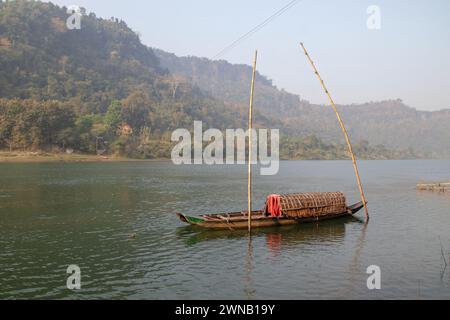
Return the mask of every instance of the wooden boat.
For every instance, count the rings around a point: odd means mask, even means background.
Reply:
[[[303,193],[284,195],[272,195],[268,196],[264,210],[256,211],[252,211],[252,152],[249,152],[248,161],[248,207],[247,211],[230,213],[208,214],[197,217],[193,217],[177,213],[178,217],[184,222],[189,224],[212,229],[239,229],[248,228],[249,232],[254,228],[281,226],[309,222],[332,219],[353,215],[364,208],[366,213],[366,219],[368,222],[369,216],[366,201],[354,153],[346,129],[338,112],[335,104],[316,67],[302,43],[301,44],[303,50],[329,99],[345,137],[352,160],[362,201],[351,206],[347,206],[345,197],[341,192],[318,193]],[[254,87],[256,74],[257,51],[256,50],[253,66],[253,71],[251,87],[249,118],[249,146],[248,150],[252,150],[253,106]]]
[[[333,193],[308,193],[284,195],[278,196],[280,199],[280,209],[279,215],[274,215],[270,207],[270,202],[274,195],[269,196],[264,209],[259,211],[253,211],[251,214],[251,224],[252,228],[272,227],[289,225],[333,219],[352,216],[364,207],[362,202],[349,206],[346,205],[344,194],[337,192]],[[213,214],[207,214],[196,217],[189,216],[178,213],[177,214],[181,221],[196,226],[213,229],[243,229],[248,227],[248,211]]]

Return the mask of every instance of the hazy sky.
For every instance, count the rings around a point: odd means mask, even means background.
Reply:
[[[260,55],[258,70],[272,80],[278,87],[297,94],[314,103],[326,103],[325,98],[319,84],[299,47],[299,42],[303,41],[310,52],[337,103],[346,104],[400,98],[410,106],[425,110],[435,110],[450,107],[450,1],[446,0],[358,0],[302,0],[294,7],[220,58],[230,62],[251,64],[254,49],[258,48]],[[104,18],[117,17],[126,21],[130,27],[139,32],[144,43],[180,55],[191,55],[212,58],[222,49],[287,4],[290,0],[271,1],[267,0],[252,1],[232,0],[223,1],[203,0],[140,1],[136,0],[57,0],[52,2],[62,5],[80,5]],[[371,30],[367,29],[367,8],[371,5],[377,5],[381,10],[381,30]]]

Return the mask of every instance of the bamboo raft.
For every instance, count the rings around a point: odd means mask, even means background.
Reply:
[[[269,205],[269,196],[263,210],[256,211],[252,211],[251,216],[251,228],[271,227],[289,225],[333,219],[352,216],[365,206],[360,202],[351,206],[347,206],[345,196],[339,192],[329,192],[327,193],[300,193],[296,194],[280,195],[280,215],[274,215]],[[213,229],[243,229],[248,227],[248,211],[212,214],[207,214],[196,217],[189,216],[178,213],[177,214],[181,221],[193,225]]]
[[[446,183],[420,183],[417,185],[417,189],[423,191],[443,192],[450,192],[450,182]]]

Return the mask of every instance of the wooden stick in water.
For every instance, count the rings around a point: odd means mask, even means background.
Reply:
[[[255,51],[253,66],[253,70],[251,86],[250,102],[249,115],[249,134],[248,169],[248,231],[251,232],[251,222],[252,216],[251,218],[252,208],[252,143],[253,113],[253,105],[254,91],[256,72],[256,68],[258,52]]]
[[[317,76],[324,90],[328,97],[332,107],[336,115],[348,146],[348,149],[352,159],[353,165],[357,180],[362,202],[363,202],[366,215],[366,220],[369,221],[369,214],[366,201],[364,192],[360,177],[359,172],[356,161],[356,158],[354,154],[352,145],[349,138],[348,133],[338,111],[333,99],[319,73],[313,61],[309,55],[303,43],[301,43],[301,47],[302,47],[308,60],[313,68],[315,73]]]

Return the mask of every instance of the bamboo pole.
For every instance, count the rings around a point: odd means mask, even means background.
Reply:
[[[369,221],[369,214],[366,201],[364,192],[360,177],[355,155],[354,154],[352,145],[349,138],[348,133],[344,124],[341,118],[333,99],[332,98],[313,61],[309,55],[303,43],[300,43],[303,50],[307,58],[314,70],[314,71],[318,78],[325,92],[328,97],[332,107],[336,115],[340,125],[346,141],[348,148],[349,152],[351,156],[356,177],[361,197],[364,207],[366,215],[366,220]]]
[[[249,134],[248,169],[248,231],[251,232],[251,222],[252,216],[251,218],[252,208],[252,139],[253,117],[253,106],[254,90],[256,74],[256,68],[258,52],[257,53],[257,49],[255,52],[253,65],[253,69],[251,87],[250,101],[249,114]]]

